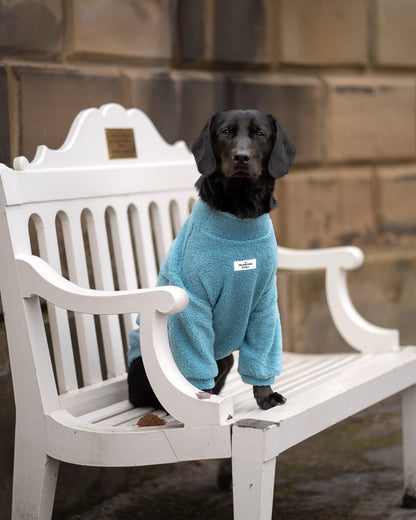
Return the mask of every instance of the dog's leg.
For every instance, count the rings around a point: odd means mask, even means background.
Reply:
[[[231,354],[225,358],[218,360],[217,361],[218,370],[218,374],[215,379],[215,385],[213,389],[213,393],[218,395],[224,387],[226,379],[234,364],[234,359],[233,354]]]
[[[151,386],[146,374],[142,358],[138,356],[131,364],[128,371],[128,376],[127,380],[128,384],[129,401],[136,407],[140,407],[151,406],[157,409],[163,409],[163,407],[157,398]],[[226,378],[232,368],[234,361],[234,356],[231,354],[225,358],[217,361],[218,369],[218,374],[215,379],[215,384],[214,388],[205,390],[207,392],[218,395],[224,386]]]
[[[147,376],[145,370],[142,358],[138,356],[131,364],[129,368],[127,381],[128,383],[128,387],[129,401],[136,407],[146,407],[150,406],[156,409],[164,409],[163,407],[157,398],[151,386]]]
[[[279,405],[282,405],[286,402],[286,398],[282,395],[278,393],[273,391],[270,386],[253,386],[253,393],[255,398],[258,405],[261,409],[266,410]]]
[[[230,371],[234,363],[234,359],[233,354],[231,354],[225,358],[216,361],[218,368],[218,375],[214,378],[215,383],[214,387],[210,389],[205,389],[202,391],[212,394],[218,395],[224,386],[226,378]]]

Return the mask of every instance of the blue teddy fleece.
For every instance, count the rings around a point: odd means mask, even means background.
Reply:
[[[276,277],[277,261],[277,249],[273,227],[269,216],[265,214],[255,219],[240,219],[231,214],[212,210],[206,203],[199,199],[195,204],[192,212],[171,247],[162,265],[157,286],[174,285],[184,288],[189,296],[189,305],[182,312],[168,317],[168,334],[173,355],[178,367],[186,378],[195,386],[201,389],[214,388],[214,379],[218,372],[216,360],[224,358],[234,351],[240,350],[238,370],[245,383],[260,386],[270,385],[281,371],[282,359],[281,327],[277,303]],[[130,349],[128,353],[129,364],[140,355],[140,341],[139,328],[129,334]]]

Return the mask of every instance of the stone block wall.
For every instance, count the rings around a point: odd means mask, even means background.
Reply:
[[[235,107],[259,109],[276,115],[299,150],[291,175],[278,182],[276,193],[280,205],[272,215],[280,245],[308,248],[354,244],[362,247],[368,259],[364,267],[348,276],[354,303],[367,319],[379,325],[401,329],[402,344],[416,343],[415,313],[416,305],[416,63],[415,0],[137,0],[0,0],[0,161],[9,164],[17,154],[32,159],[39,143],[57,149],[63,142],[74,117],[80,110],[112,101],[144,109],[170,143],[183,138],[189,146],[209,116],[216,111]],[[281,273],[278,280],[286,349],[306,352],[329,347],[335,350],[348,349],[328,318],[321,273]],[[0,318],[0,440],[4,448],[0,453],[0,519],[9,518],[13,423],[13,402],[4,327]],[[71,499],[58,488],[56,511],[75,510],[85,498],[82,492],[97,487],[96,498],[115,491],[104,471],[91,472],[78,479]],[[126,485],[134,475],[117,479]],[[72,472],[65,470],[63,480]]]

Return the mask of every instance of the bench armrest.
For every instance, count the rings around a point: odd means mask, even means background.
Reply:
[[[146,289],[113,291],[95,290],[82,287],[68,280],[57,272],[46,262],[37,256],[29,255],[20,255],[15,259],[21,284],[22,296],[26,298],[36,295],[41,297],[59,307],[76,312],[88,314],[118,314],[137,313],[148,306],[157,311],[170,314],[180,312],[188,305],[188,297],[185,291],[177,287],[169,286]]]
[[[311,270],[324,269],[335,265],[348,270],[357,268],[361,266],[364,260],[364,256],[362,250],[357,247],[351,246],[337,247],[305,250],[297,249],[293,249],[279,246],[279,268],[291,270]]]
[[[399,330],[379,327],[370,323],[361,316],[355,308],[350,297],[347,285],[347,270],[355,269],[361,266],[364,260],[363,252],[359,248],[351,246],[311,250],[297,250],[283,247],[279,247],[279,268],[291,270],[309,270],[324,269],[326,273],[325,285],[327,301],[332,318],[336,327],[346,342],[355,349],[361,352],[385,352],[399,349]]]
[[[152,289],[143,289],[119,291],[94,290],[81,287],[64,278],[39,257],[31,255],[19,255],[16,260],[23,298],[39,296],[59,307],[81,313],[100,315],[109,314],[141,313],[141,347],[143,359],[148,377],[157,396],[168,412],[186,426],[205,426],[225,424],[233,413],[232,400],[202,392],[188,381],[177,368],[171,352],[167,331],[167,315],[179,312],[188,305],[188,296],[183,289],[172,286],[156,287]]]

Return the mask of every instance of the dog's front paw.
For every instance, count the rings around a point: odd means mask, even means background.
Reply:
[[[284,396],[277,392],[273,392],[270,386],[253,386],[253,393],[255,398],[258,405],[261,409],[266,410],[276,406],[285,404],[287,400]]]

